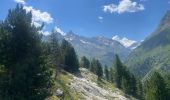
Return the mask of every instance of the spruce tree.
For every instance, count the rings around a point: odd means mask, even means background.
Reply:
[[[149,78],[145,81],[144,85],[145,99],[148,100],[168,100],[168,91],[166,87],[166,84],[164,79],[160,73],[156,71],[152,72],[152,73]]]
[[[3,23],[1,23],[0,28],[0,42],[0,55],[0,63],[3,67],[0,68],[3,69],[3,75],[1,75],[0,80],[1,78],[0,87],[0,99],[5,100],[43,100],[47,97],[51,95],[51,88],[53,84],[52,73],[52,72],[48,67],[46,64],[46,60],[42,46],[41,37],[40,33],[39,32],[41,28],[38,28],[33,25],[32,24],[32,16],[31,12],[26,12],[21,5],[17,5],[16,9],[9,10],[8,16],[7,17]]]
[[[90,68],[90,62],[84,55],[82,58],[81,56],[80,66],[88,69]]]
[[[51,62],[51,66],[56,70],[56,74],[57,76],[60,72],[61,66],[60,67],[61,57],[61,52],[59,43],[57,35],[58,34],[54,31],[53,30],[49,37],[49,41],[48,39],[49,43],[48,42],[49,46],[49,62]]]
[[[105,65],[104,74],[105,74],[105,78],[108,82],[109,80],[109,73],[108,66]]]
[[[122,77],[124,73],[123,71],[124,67],[118,56],[119,55],[116,55],[115,62],[115,78],[116,84],[118,88],[121,88],[121,85]]]
[[[101,79],[103,76],[103,69],[101,63],[100,64],[99,60],[96,61],[97,65],[97,67],[96,71],[97,69],[96,74],[98,77],[98,79]]]
[[[61,44],[61,49],[62,57],[61,55],[63,62],[62,60],[64,67],[64,69],[67,71],[72,72],[75,73],[73,72],[78,72],[79,70],[79,63],[78,58],[74,49],[70,43],[69,43],[65,40],[63,40]]]
[[[97,72],[97,62],[95,58],[93,58],[91,62],[90,71],[94,73],[95,75]]]
[[[136,85],[137,91],[136,89],[137,98],[142,99],[143,99],[143,86],[140,80],[137,80]]]

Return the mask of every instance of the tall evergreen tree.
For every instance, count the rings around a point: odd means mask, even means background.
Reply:
[[[91,62],[91,64],[90,71],[97,75],[100,80],[103,76],[103,71],[101,63],[100,64],[99,60],[95,59],[94,57]]]
[[[109,80],[109,73],[108,66],[105,65],[104,74],[105,74],[105,78],[108,82]]]
[[[96,59],[97,67],[96,71],[97,69],[96,74],[98,77],[98,79],[101,79],[103,76],[103,69],[101,64],[98,59],[97,61]]]
[[[116,55],[115,62],[115,70],[116,68],[115,73],[115,78],[116,84],[118,88],[121,88],[121,85],[122,77],[124,73],[123,71],[124,67],[118,56],[119,55]]]
[[[168,100],[168,90],[167,90],[165,81],[161,74],[158,72],[157,71],[153,72],[150,76],[149,79],[146,80],[144,84],[145,99],[148,100]]]
[[[49,60],[50,58],[49,62],[51,62],[51,66],[55,68],[56,70],[56,75],[58,75],[60,71],[61,67],[60,69],[61,65],[60,67],[61,57],[61,52],[59,43],[57,35],[58,34],[54,31],[52,31],[51,35],[49,37]]]
[[[95,58],[93,58],[91,62],[90,71],[94,73],[95,75],[97,72],[97,62]]]
[[[90,62],[84,55],[82,58],[81,56],[80,66],[88,69],[90,68]]]
[[[41,43],[41,35],[39,34],[40,28],[36,28],[32,23],[32,16],[31,12],[26,12],[21,5],[17,5],[16,9],[9,10],[8,16],[7,17],[3,23],[1,23],[0,28],[0,42],[0,55],[0,64],[4,66],[0,68],[3,69],[5,74],[1,75],[0,80],[1,78],[0,87],[0,99],[5,100],[43,100],[51,94],[51,88],[53,84],[52,75],[52,71],[46,65],[45,54],[44,56],[43,51]]]
[[[112,83],[116,82],[115,81],[115,70],[112,68],[110,68],[109,73],[109,81]]]
[[[65,40],[63,40],[61,46],[62,57],[61,55],[62,59],[63,58],[64,69],[67,71],[71,72],[75,72],[79,71],[79,63],[78,58],[74,49],[70,43],[69,43]]]
[[[137,80],[136,85],[137,91],[136,89],[137,98],[142,99],[143,99],[143,86],[140,80]]]

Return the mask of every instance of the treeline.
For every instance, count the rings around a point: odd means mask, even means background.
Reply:
[[[43,25],[40,27],[36,27],[32,22],[32,13],[24,10],[22,5],[17,5],[15,9],[11,9],[8,14],[5,20],[0,22],[0,100],[44,100],[49,96],[53,95],[53,89],[55,78],[59,73],[61,69],[74,73],[79,71],[79,62],[76,54],[74,49],[71,44],[64,40],[63,39],[60,43],[58,39],[55,32],[52,32],[50,37],[48,41],[43,41],[41,32]]]
[[[99,79],[103,79],[102,78],[114,84],[116,84],[117,87],[122,90],[127,94],[134,96],[141,99],[143,94],[141,93],[143,93],[142,86],[141,82],[135,78],[133,74],[129,72],[125,66],[123,65],[118,56],[119,55],[116,55],[116,59],[115,59],[113,67],[109,68],[109,67],[105,65],[106,66],[102,66],[102,64],[98,61],[100,60],[92,59],[91,61],[86,58],[87,57],[82,57],[80,61],[80,67],[83,67],[88,69],[92,72],[97,75]]]
[[[91,61],[86,58],[87,57],[82,57],[80,61],[80,67],[83,67],[88,69],[92,72],[97,75],[100,80],[102,78],[114,84],[120,89],[124,91],[124,93],[131,95],[138,99],[143,100],[170,100],[170,75],[164,74],[157,71],[153,71],[146,79],[141,82],[141,80],[135,78],[135,76],[131,73],[129,71],[126,66],[122,63],[118,56],[119,55],[116,55],[113,67],[106,67],[108,66],[103,67],[99,60],[93,59]]]

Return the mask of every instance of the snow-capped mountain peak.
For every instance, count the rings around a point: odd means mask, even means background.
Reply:
[[[137,41],[132,40],[128,39],[125,37],[122,38],[117,35],[116,35],[112,37],[113,38],[111,39],[119,42],[124,46],[127,48],[131,47],[133,44],[137,43]]]

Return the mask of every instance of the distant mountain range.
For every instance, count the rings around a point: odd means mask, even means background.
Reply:
[[[112,66],[115,54],[118,54],[122,60],[125,60],[127,57],[132,51],[132,50],[138,46],[139,46],[140,42],[135,41],[127,39],[128,38],[120,38],[118,35],[112,37],[114,38],[110,39],[103,36],[92,37],[90,38],[82,36],[77,35],[71,31],[66,34],[61,33],[57,32],[60,39],[63,38],[70,42],[72,44],[76,51],[79,58],[83,56],[85,56],[90,59],[95,58],[100,60],[100,61],[103,65]]]
[[[157,29],[141,43],[141,45],[136,48],[129,56],[128,61],[127,59],[126,63],[131,71],[137,76],[142,77],[142,78],[149,75],[149,73],[156,69],[156,70],[160,70],[164,72],[170,72],[170,11],[168,11],[162,19]]]

